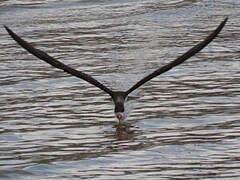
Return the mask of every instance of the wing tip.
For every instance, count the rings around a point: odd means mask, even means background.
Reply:
[[[5,25],[2,26],[8,31],[10,29]]]
[[[228,21],[229,17],[230,16],[226,16],[223,22],[224,24]]]
[[[3,25],[3,26],[7,32],[11,35],[14,34],[10,28],[9,28],[5,25]]]

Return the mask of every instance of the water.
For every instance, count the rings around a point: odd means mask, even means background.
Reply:
[[[240,47],[239,32],[240,2],[235,0],[203,1],[197,0],[193,1],[183,0],[174,1],[140,0],[62,1],[38,0],[12,1],[0,1],[0,100],[0,179],[105,179],[237,179],[240,175],[240,118],[240,82]],[[113,111],[113,105],[109,96],[94,86],[54,68],[30,55],[16,44],[5,31],[2,25],[7,25],[18,34],[39,48],[72,67],[90,74],[114,90],[126,90],[145,75],[180,55],[201,40],[223,20],[228,15],[229,21],[217,39],[201,52],[173,70],[154,79],[132,94],[128,103],[129,116],[124,127],[118,126]]]

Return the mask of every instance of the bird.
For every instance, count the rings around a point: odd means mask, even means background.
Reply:
[[[103,84],[91,76],[81,71],[74,69],[67,65],[57,60],[53,57],[49,55],[45,52],[32,46],[32,45],[20,37],[15,33],[8,27],[5,24],[4,27],[10,36],[23,48],[33,55],[51,65],[56,68],[60,69],[67,73],[86,81],[91,84],[97,87],[111,96],[115,106],[114,111],[116,117],[119,121],[120,124],[126,118],[125,108],[124,104],[129,94],[147,82],[156,77],[168,71],[174,67],[184,62],[188,59],[193,56],[200,51],[205,47],[218,35],[225,25],[229,17],[226,17],[207,37],[198,43],[183,54],[167,64],[157,69],[151,73],[147,75],[137,82],[126,91],[114,91],[107,87]]]

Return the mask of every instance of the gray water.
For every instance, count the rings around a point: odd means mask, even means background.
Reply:
[[[0,179],[55,179],[59,180],[72,179],[238,179],[240,175],[240,22],[240,0],[176,0],[172,1],[158,0],[101,0],[97,1],[85,0],[58,1],[42,0],[8,0],[0,2],[0,146]],[[223,30],[215,40],[201,52],[178,67],[152,80],[130,95],[127,106],[128,116],[124,127],[119,127],[113,112],[113,104],[109,96],[97,88],[80,79],[71,76],[51,66],[29,54],[13,41],[2,26],[7,25],[19,35],[41,49],[68,65],[91,75],[113,90],[126,90],[138,80],[159,67],[176,58],[208,35],[228,15],[229,20]]]

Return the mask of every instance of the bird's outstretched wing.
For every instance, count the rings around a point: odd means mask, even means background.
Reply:
[[[19,37],[19,36],[6,26],[4,26],[7,31],[10,35],[16,42],[30,53],[42,60],[57,68],[61,69],[66,72],[72,75],[82,79],[94,85],[107,93],[111,96],[113,96],[113,91],[108,88],[98,81],[89,75],[82,72],[74,69],[68,66],[61,62],[50,56],[46,53],[36,48],[35,48],[26,41]]]
[[[134,85],[127,91],[126,92],[127,95],[145,83],[155,77],[161,74],[182,63],[186,60],[188,59],[204,48],[206,46],[217,36],[224,26],[228,19],[228,17],[226,17],[224,21],[222,21],[218,27],[208,36],[202,41],[200,42],[185,53],[173,61],[166,65],[156,70],[152,73],[148,75],[139,81]]]

